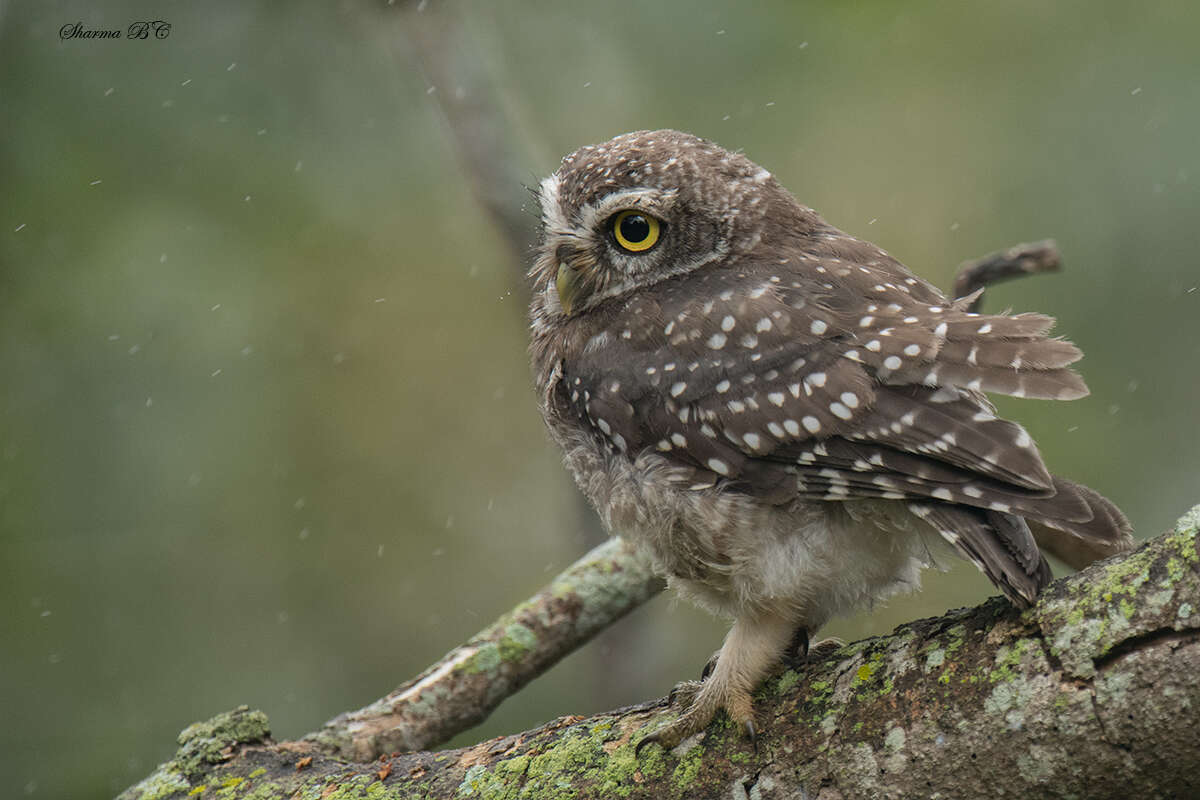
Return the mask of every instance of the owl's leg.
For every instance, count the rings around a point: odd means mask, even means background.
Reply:
[[[637,745],[638,752],[645,744],[656,742],[668,749],[707,727],[719,710],[724,709],[736,725],[753,738],[755,730],[751,693],[778,661],[795,629],[794,623],[780,617],[760,615],[739,617],[727,636],[712,671],[695,690],[686,692],[692,698],[689,707],[678,719],[646,736]]]

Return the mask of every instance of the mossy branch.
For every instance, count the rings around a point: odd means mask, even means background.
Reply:
[[[397,754],[364,764],[330,756],[314,741],[272,742],[265,716],[243,708],[185,730],[177,757],[120,796],[122,800],[199,797],[246,798],[336,798],[773,797],[870,798],[907,797],[1191,797],[1200,795],[1200,611],[1199,505],[1171,531],[1128,553],[1051,584],[1034,607],[1022,613],[996,597],[977,607],[903,625],[891,634],[846,645],[822,662],[794,666],[767,681],[755,697],[762,732],[753,746],[723,721],[669,753],[653,745],[635,757],[635,744],[674,712],[661,701],[586,718],[567,717],[540,728],[457,750]]]
[[[663,590],[665,584],[651,572],[649,565],[622,539],[611,539],[586,554],[544,588],[420,674],[379,700],[359,710],[341,714],[305,739],[327,753],[356,761],[369,761],[383,753],[429,749],[482,722],[501,702],[618,619]]]

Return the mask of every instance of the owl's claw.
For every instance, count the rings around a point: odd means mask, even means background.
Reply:
[[[675,706],[681,704],[687,707],[691,706],[702,687],[702,682],[698,681],[684,681],[675,685],[671,690],[668,695],[667,701],[669,706]]]
[[[685,682],[676,686],[669,700],[684,699],[688,704],[687,710],[675,720],[643,737],[635,747],[635,755],[639,755],[643,747],[655,742],[667,750],[673,749],[686,739],[706,729],[720,710],[724,709],[737,727],[741,728],[752,741],[756,741],[757,730],[754,722],[751,697],[749,693],[730,690],[723,691],[714,683]]]
[[[839,638],[833,637],[829,637],[813,644],[806,655],[805,661],[810,663],[823,660],[839,649],[845,646],[845,642]]]
[[[810,645],[808,630],[804,627],[800,627],[795,630],[787,651],[797,664],[801,665],[822,660],[846,644],[843,640],[833,637],[827,638]]]

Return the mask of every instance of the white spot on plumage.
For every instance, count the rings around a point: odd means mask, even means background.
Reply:
[[[970,350],[968,354],[966,359],[967,363],[973,366],[977,366],[978,345],[973,345]]]
[[[676,382],[671,386],[670,392],[673,397],[677,397],[687,389],[687,384],[684,382]]]
[[[978,487],[971,485],[964,485],[962,488],[962,492],[969,497],[976,498],[982,497],[983,493]]]
[[[860,327],[866,328],[871,326],[875,319],[873,316],[868,315],[861,318],[859,322]]]
[[[801,383],[793,383],[788,386],[789,390],[794,397],[798,399],[800,395],[800,391]]]
[[[767,395],[768,400],[773,404],[779,407],[782,407],[786,398],[785,394],[781,392],[772,392]]]
[[[711,458],[706,461],[708,467],[715,472],[724,476],[730,476],[730,468],[728,464],[722,460],[717,458]]]
[[[919,355],[921,350],[920,345],[914,343],[906,346],[903,351],[905,355],[911,356],[915,356]]]
[[[859,398],[855,393],[847,391],[840,394],[841,401],[849,408],[853,409],[858,407],[859,403]]]
[[[900,368],[902,364],[902,360],[898,356],[892,355],[885,358],[883,363],[884,367],[890,370],[896,370]]]
[[[1023,428],[1018,428],[1018,432],[1015,439],[1016,446],[1023,448],[1027,448],[1033,443],[1027,431]]]
[[[789,435],[798,436],[800,432],[800,426],[794,419],[785,419],[783,425]]]
[[[814,434],[821,430],[821,425],[819,420],[815,416],[807,415],[803,417],[801,421],[806,430]]]
[[[822,335],[827,330],[828,326],[823,320],[817,319],[812,321],[810,328],[810,332],[814,335]]]
[[[852,413],[845,405],[840,402],[834,401],[829,407],[831,412],[836,416],[842,419],[847,420],[851,419]]]
[[[718,332],[709,337],[707,341],[707,346],[711,349],[720,349],[724,347],[726,343],[726,335]]]
[[[746,445],[755,450],[759,449],[761,445],[761,438],[758,434],[751,432],[744,434],[742,438]]]
[[[763,317],[756,323],[755,330],[760,333],[770,331],[774,325],[769,318]]]
[[[1009,504],[1000,502],[993,502],[988,505],[991,510],[998,511],[1002,513],[1011,513],[1011,507]]]
[[[686,437],[677,432],[671,434],[670,438],[673,444],[679,447],[687,447],[687,442]]]
[[[936,336],[940,338],[944,338],[947,334],[948,330],[948,326],[946,322],[942,322],[936,327],[934,332]]]
[[[702,434],[710,438],[716,438],[716,432],[708,423],[703,423],[700,428]]]
[[[872,339],[864,345],[866,349],[872,352],[879,352],[881,349],[881,342],[877,339]]]
[[[611,428],[608,422],[605,419],[601,418],[596,420],[596,425],[606,436],[611,434],[612,432]]]
[[[785,432],[782,426],[780,426],[777,422],[771,421],[767,423],[767,428],[770,433],[777,438],[782,439],[785,437]]]
[[[729,380],[726,379],[721,381],[717,384],[715,388],[718,393],[723,393],[727,392],[731,388],[731,384]]]
[[[827,376],[825,372],[813,372],[808,375],[805,380],[806,382],[818,387],[824,387],[827,380]]]
[[[758,343],[758,340],[756,336],[752,334],[745,334],[739,341],[741,346],[748,349],[756,347]]]
[[[985,323],[979,327],[977,331],[980,334],[989,334],[992,330],[992,323]]]
[[[727,403],[728,408],[735,414],[739,414],[744,412],[746,408],[745,404],[741,401],[737,400],[732,400]]]
[[[727,315],[722,319],[721,326],[723,331],[727,332],[732,330],[736,323],[735,318],[731,315]]]

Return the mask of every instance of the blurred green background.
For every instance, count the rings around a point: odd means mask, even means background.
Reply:
[[[379,697],[535,590],[595,542],[535,409],[526,360],[522,268],[471,191],[438,104],[484,91],[516,152],[507,201],[535,215],[527,190],[568,151],[631,129],[674,126],[743,150],[837,226],[876,242],[935,283],[948,287],[958,262],[1021,241],[1057,237],[1066,271],[992,290],[987,308],[1048,311],[1083,349],[1092,397],[1073,403],[1003,402],[1035,435],[1052,469],[1092,485],[1121,504],[1145,539],[1199,500],[1200,247],[1200,7],[1190,3],[703,3],[438,3],[402,8],[364,2],[25,2],[0,5],[0,718],[0,796],[99,798],[113,795],[169,756],[180,728],[243,702],[268,712],[277,738],[297,737],[337,713]],[[698,671],[726,626],[663,596],[516,696],[459,744],[657,696]],[[856,638],[994,594],[967,566],[927,577],[925,592],[832,626],[827,633]],[[417,57],[418,14],[449,20],[456,34],[448,59],[470,65],[472,85],[436,85]],[[141,18],[172,23],[166,40],[59,40],[62,25],[121,29]]]

